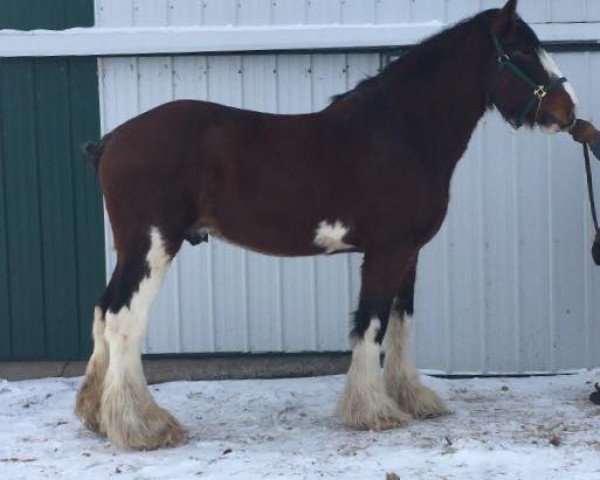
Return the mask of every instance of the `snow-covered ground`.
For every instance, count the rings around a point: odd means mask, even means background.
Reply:
[[[72,413],[75,393],[81,379],[48,379],[10,383],[0,381],[0,478],[4,480],[28,479],[169,479],[308,479],[331,478],[347,480],[386,479],[386,473],[394,472],[402,479],[586,479],[600,479],[600,408],[589,403],[588,396],[600,373],[585,372],[572,376],[534,378],[445,380],[430,378],[423,379],[447,399],[454,414],[443,418],[413,422],[404,429],[385,432],[357,432],[346,430],[333,412],[343,381],[342,376],[298,379],[195,382],[174,382],[150,387],[160,404],[169,408],[189,429],[189,442],[182,447],[152,452],[119,451],[102,438],[84,429]]]

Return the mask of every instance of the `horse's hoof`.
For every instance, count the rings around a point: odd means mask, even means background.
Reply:
[[[153,450],[158,448],[174,446],[186,442],[186,431],[176,419],[166,410],[158,406],[144,385],[131,383],[122,388],[109,388],[104,390],[100,422],[100,429],[112,443],[121,448],[127,448],[139,450]]]
[[[100,413],[102,393],[102,381],[94,377],[91,379],[87,376],[84,382],[77,394],[75,409],[75,414],[89,430],[96,432],[100,432]]]
[[[408,424],[412,419],[411,415],[401,410],[391,398],[386,396],[381,396],[380,398],[374,399],[363,399],[343,397],[338,407],[338,412],[347,427],[356,430],[370,430],[381,431],[400,428]]]
[[[427,418],[433,418],[449,414],[449,411],[444,401],[431,389],[423,385],[419,384],[411,389],[405,389],[399,392],[397,399],[400,408],[410,413],[413,417],[422,419]]]
[[[121,448],[128,448],[136,450],[154,450],[159,448],[172,447],[186,442],[186,431],[180,423],[167,411],[157,406],[150,412],[146,410],[145,415],[133,418],[127,418],[123,417],[119,422],[118,418],[113,424],[107,424],[103,425],[108,438],[112,443]]]
[[[347,420],[346,418],[345,422],[346,426],[352,429],[364,431],[368,430],[379,431],[383,431],[401,428],[407,425],[412,419],[411,415],[408,414],[397,408],[372,413],[366,416]]]
[[[384,415],[376,417],[374,421],[371,425],[367,425],[367,429],[371,430],[382,431],[401,428],[405,426],[413,419],[411,415],[402,411],[385,414]]]

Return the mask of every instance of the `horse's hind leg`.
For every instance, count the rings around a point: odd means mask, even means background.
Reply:
[[[434,391],[421,384],[418,372],[411,360],[409,348],[410,326],[413,313],[415,270],[413,269],[408,275],[406,283],[396,296],[390,315],[385,341],[385,350],[384,373],[387,392],[397,403],[402,409],[419,418],[435,417],[448,413],[446,405]]]
[[[185,439],[184,430],[174,417],[156,404],[147,388],[141,362],[141,348],[146,329],[149,310],[160,289],[167,269],[180,244],[167,246],[167,242],[155,226],[142,237],[133,239],[123,256],[122,278],[113,295],[112,302],[106,312],[106,324],[104,337],[109,346],[109,364],[104,383],[101,408],[100,427],[112,442],[119,446],[140,449],[150,449],[177,444]]]
[[[85,376],[84,382],[77,395],[76,406],[75,410],[76,414],[89,429],[93,431],[99,431],[99,426],[100,418],[99,418],[104,379],[108,366],[108,346],[104,338],[104,331],[105,323],[103,311],[100,307],[96,307],[94,311],[93,330],[94,349],[87,366]]]
[[[117,264],[110,281],[103,293],[94,311],[92,334],[93,338],[93,351],[87,365],[84,381],[77,395],[75,412],[87,428],[97,433],[100,429],[100,410],[104,381],[109,362],[109,347],[104,337],[105,331],[105,313],[115,295],[115,288],[123,283],[123,275],[121,265]]]
[[[141,348],[146,328],[149,309],[160,289],[166,271],[181,242],[168,243],[157,227],[151,227],[146,232],[118,241],[118,263],[110,283],[102,298],[100,307],[105,313],[102,339],[108,347],[108,364],[102,382],[87,379],[80,394],[82,398],[86,384],[95,383],[100,385],[93,401],[99,403],[94,413],[99,430],[118,446],[140,449],[153,449],[182,442],[185,438],[184,430],[174,417],[156,404],[147,388],[141,362]],[[87,425],[91,423],[88,416],[83,418]],[[89,402],[90,410],[95,403]],[[101,378],[96,368],[96,377]],[[102,345],[102,340],[96,343]]]

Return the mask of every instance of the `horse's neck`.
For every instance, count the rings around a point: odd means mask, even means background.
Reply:
[[[410,79],[411,88],[401,88],[408,83],[401,68],[397,68],[397,79],[390,78],[388,85],[396,85],[390,89],[392,101],[389,107],[397,109],[399,122],[405,123],[405,119],[410,118],[410,129],[414,128],[416,135],[412,138],[413,146],[423,157],[425,161],[432,163],[439,172],[441,177],[449,181],[457,163],[464,154],[474,130],[485,112],[486,106],[484,86],[484,67],[489,64],[484,57],[488,54],[486,47],[480,47],[481,40],[474,31],[470,38],[465,38],[457,51],[456,55],[448,56],[432,74],[421,74],[417,81]]]

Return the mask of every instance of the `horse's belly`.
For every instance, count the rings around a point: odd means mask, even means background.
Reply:
[[[352,236],[352,229],[349,222],[334,216],[324,214],[320,216],[314,213],[309,213],[300,209],[279,208],[274,206],[259,211],[236,204],[236,208],[222,210],[213,219],[209,233],[226,241],[261,253],[280,256],[305,256],[323,253],[332,253],[357,250],[356,246],[349,240]]]
[[[299,230],[293,230],[282,228],[273,228],[267,229],[254,226],[249,226],[240,224],[232,228],[225,226],[220,226],[220,228],[211,229],[209,233],[213,236],[229,243],[263,254],[278,256],[308,256],[326,252],[311,240],[309,235]]]

